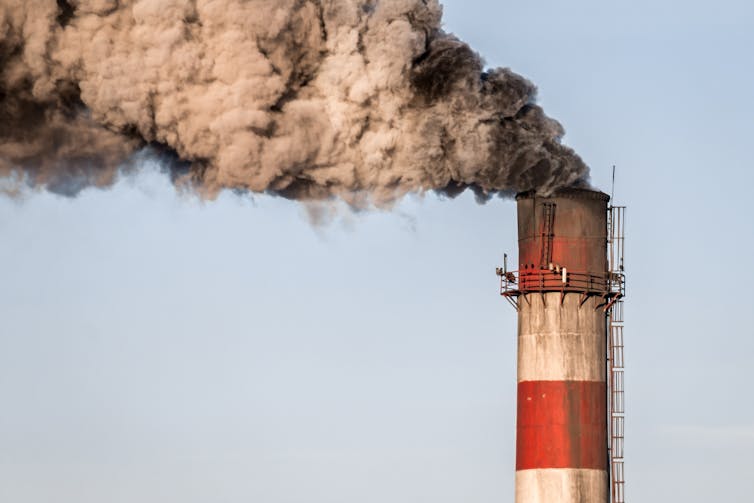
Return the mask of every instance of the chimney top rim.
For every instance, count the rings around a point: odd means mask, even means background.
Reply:
[[[606,202],[610,200],[610,196],[602,191],[582,188],[560,188],[547,195],[541,195],[536,190],[532,190],[521,192],[516,195],[516,201],[536,198],[545,199],[568,198],[591,199],[596,199],[606,201]]]

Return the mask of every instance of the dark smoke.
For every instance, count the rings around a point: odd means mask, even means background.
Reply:
[[[564,130],[535,104],[535,85],[507,69],[484,70],[482,60],[468,45],[441,30],[441,8],[436,0],[18,0],[4,0],[0,6],[0,175],[24,180],[29,185],[72,196],[87,186],[110,186],[137,151],[158,152],[175,183],[189,186],[208,198],[223,190],[266,192],[303,201],[339,197],[356,206],[389,204],[407,192],[437,191],[453,196],[470,187],[481,202],[494,195],[532,189],[547,193],[558,187],[584,183],[589,170],[573,151],[559,143]]]

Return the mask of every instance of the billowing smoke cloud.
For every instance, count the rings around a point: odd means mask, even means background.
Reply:
[[[441,30],[441,6],[435,0],[4,0],[0,5],[0,176],[13,176],[34,186],[72,195],[85,186],[108,186],[135,152],[146,147],[166,154],[174,180],[210,197],[225,189],[271,193],[307,201],[339,197],[354,205],[387,204],[406,193],[433,190],[454,194],[470,186],[481,197],[500,192],[534,189],[547,192],[557,187],[583,183],[589,170],[577,155],[559,143],[564,130],[534,103],[535,86],[507,69],[484,70],[482,60],[469,46]]]

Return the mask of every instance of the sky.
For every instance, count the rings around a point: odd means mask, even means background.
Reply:
[[[469,194],[447,201],[432,194],[408,197],[391,212],[337,213],[328,225],[312,226],[303,206],[282,199],[225,194],[211,203],[175,191],[153,164],[108,190],[88,189],[75,199],[37,192],[20,200],[0,199],[0,501],[22,503],[181,502],[346,503],[491,502],[514,501],[516,312],[499,296],[495,271],[505,251],[516,257],[515,203],[501,198],[479,206]],[[473,0],[445,0],[445,27],[480,51],[489,66],[507,66],[538,84],[540,104],[567,128],[565,140],[591,165],[594,186],[610,192],[611,165],[617,165],[615,202],[627,205],[626,398],[626,489],[628,501],[747,501],[754,489],[754,406],[750,376],[754,346],[750,284],[754,284],[751,144],[754,131],[754,4],[745,0],[608,2],[592,0],[520,2]]]

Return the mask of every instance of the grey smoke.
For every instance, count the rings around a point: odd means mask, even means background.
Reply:
[[[440,191],[452,195],[471,187],[481,199],[500,193],[534,189],[546,193],[558,187],[585,183],[589,170],[573,151],[559,143],[564,129],[535,105],[535,85],[507,69],[484,70],[481,58],[469,46],[441,29],[442,7],[435,0],[4,0],[0,6],[0,176],[18,178],[33,186],[72,195],[87,186],[110,186],[124,167],[134,169],[133,154],[147,147],[163,156],[176,184],[186,185],[209,198],[226,189],[271,193],[302,200],[320,200],[338,197],[355,206],[385,205],[410,192]]]

